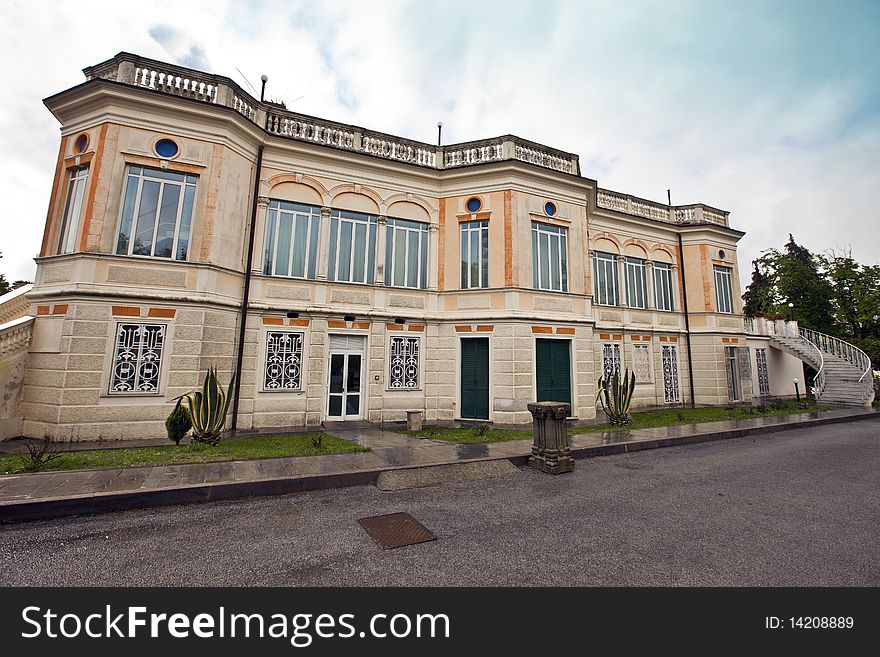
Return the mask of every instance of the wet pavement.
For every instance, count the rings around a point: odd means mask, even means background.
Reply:
[[[443,441],[417,438],[375,427],[332,428],[329,433],[369,448],[370,452],[179,465],[51,472],[0,476],[0,520],[13,516],[14,505],[30,502],[73,501],[87,499],[99,502],[102,497],[123,493],[188,492],[177,501],[190,501],[291,491],[291,485],[300,490],[369,483],[383,470],[464,462],[489,459],[510,459],[522,465],[530,453],[531,440],[462,445]],[[768,432],[779,429],[880,417],[878,411],[849,408],[822,412],[601,433],[578,434],[571,437],[572,453],[577,457],[617,453]],[[286,487],[276,489],[246,485],[285,481]],[[217,490],[225,486],[230,490],[218,496]],[[195,491],[209,491],[201,497],[194,495]],[[164,505],[175,499],[166,495]],[[151,506],[144,500],[139,506]],[[93,507],[89,512],[101,511]]]

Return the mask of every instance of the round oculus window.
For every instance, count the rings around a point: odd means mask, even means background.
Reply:
[[[723,260],[723,258],[724,260],[726,255],[724,250],[719,250],[718,254],[719,258]]]
[[[156,153],[161,157],[166,159],[175,157],[179,151],[178,145],[173,141],[169,139],[161,139],[156,143],[155,148]]]
[[[81,153],[85,151],[88,145],[88,136],[85,134],[80,134],[76,139],[74,145],[74,149],[76,153]]]
[[[546,202],[544,208],[545,214],[549,217],[555,216],[557,209],[555,204],[551,202]]]
[[[475,197],[471,197],[466,203],[466,207],[469,213],[475,213],[479,211],[482,207],[482,203],[479,198]]]

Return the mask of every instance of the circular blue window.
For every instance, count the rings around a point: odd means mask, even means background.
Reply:
[[[482,205],[480,199],[476,197],[472,197],[467,201],[466,206],[467,210],[471,213],[476,213],[481,209]]]
[[[167,139],[162,139],[157,142],[155,146],[155,150],[158,155],[163,158],[172,158],[178,154],[179,150],[178,146],[174,141]]]
[[[555,205],[551,202],[546,202],[544,208],[545,214],[550,217],[554,216],[557,210]]]
[[[76,153],[81,153],[85,151],[88,145],[88,137],[86,134],[82,134],[77,137],[75,142],[74,147]]]
[[[719,258],[723,260],[724,258],[725,260],[725,255],[726,255],[724,250],[719,250]]]

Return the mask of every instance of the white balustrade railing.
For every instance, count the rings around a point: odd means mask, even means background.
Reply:
[[[860,384],[866,382],[873,387],[871,360],[865,352],[854,345],[838,338],[822,333],[808,329],[800,329],[800,336],[825,353],[834,355],[858,367],[861,373],[859,380]]]
[[[668,205],[634,197],[629,195],[599,188],[597,192],[597,206],[601,208],[670,223],[714,223],[724,226],[728,226],[728,214],[708,207],[701,204],[684,206],[674,206],[670,209]]]
[[[492,143],[492,144],[469,147],[465,146],[457,147],[449,147],[444,150],[444,168],[452,168],[500,160],[504,159],[503,154],[503,142]]]
[[[0,325],[0,358],[4,358],[28,349],[30,342],[34,318],[29,316],[23,316]]]
[[[4,324],[18,318],[22,317],[26,315],[29,307],[29,302],[26,295],[33,289],[33,284],[28,284],[17,288],[1,296],[0,297],[0,324]]]
[[[535,147],[522,144],[516,142],[515,149],[515,159],[566,173],[574,173],[573,161],[547,151],[540,150]]]
[[[134,85],[151,89],[173,95],[187,97],[206,102],[212,103],[216,102],[217,86],[212,80],[204,80],[151,66],[139,66],[135,68]]]

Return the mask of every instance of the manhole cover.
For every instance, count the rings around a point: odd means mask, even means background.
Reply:
[[[436,540],[436,536],[409,514],[402,512],[358,519],[359,524],[376,542],[383,549],[392,549],[409,545]]]

